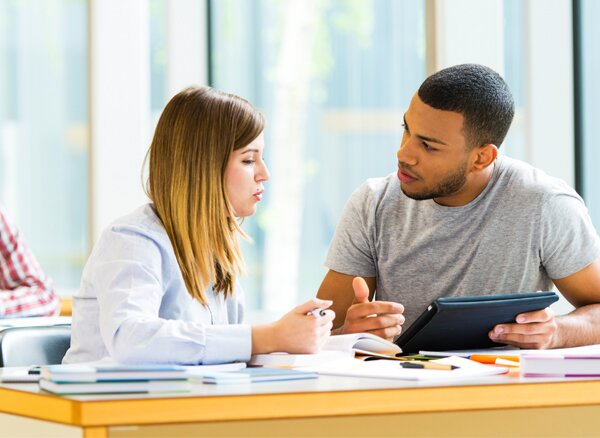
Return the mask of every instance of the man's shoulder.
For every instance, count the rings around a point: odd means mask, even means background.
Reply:
[[[498,157],[499,173],[498,183],[510,190],[511,197],[515,197],[520,194],[528,197],[533,196],[541,198],[545,198],[560,195],[566,195],[579,197],[573,188],[561,179],[549,175],[544,171],[529,164],[523,161],[505,156]]]

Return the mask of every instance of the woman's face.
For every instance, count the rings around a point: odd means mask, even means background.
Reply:
[[[267,180],[270,175],[266,165],[262,158],[264,147],[264,136],[262,132],[256,139],[246,146],[234,151],[231,155],[227,164],[225,172],[225,186],[226,192],[234,210],[236,217],[244,217],[251,216],[256,210],[256,205],[262,198],[262,194],[264,190],[263,182]]]

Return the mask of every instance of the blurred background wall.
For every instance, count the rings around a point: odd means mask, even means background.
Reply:
[[[144,202],[142,163],[158,117],[169,98],[185,86],[207,84],[245,97],[267,115],[266,159],[272,174],[257,214],[243,223],[254,242],[243,243],[248,268],[242,280],[251,319],[277,316],[295,304],[314,295],[326,271],[322,263],[346,198],[366,179],[396,171],[395,153],[402,135],[402,115],[417,87],[428,74],[455,63],[476,62],[491,66],[503,75],[516,96],[517,112],[511,132],[500,151],[526,161],[572,184],[585,198],[596,226],[600,226],[599,153],[592,143],[599,130],[600,88],[594,78],[600,74],[597,21],[600,17],[600,3],[593,0],[299,0],[0,0],[0,202],[8,209],[62,296],[68,296],[79,286],[80,274],[95,240],[110,222]]]

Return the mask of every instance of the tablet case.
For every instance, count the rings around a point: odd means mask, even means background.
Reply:
[[[488,335],[489,331],[498,324],[515,322],[516,316],[521,313],[543,309],[559,299],[555,292],[534,292],[526,293],[457,297],[442,297],[435,300],[395,342],[406,353],[416,353],[422,350],[449,350],[472,349],[495,347],[503,345],[492,341]]]

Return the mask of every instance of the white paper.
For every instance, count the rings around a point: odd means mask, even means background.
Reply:
[[[40,377],[39,373],[37,374],[29,374],[29,369],[32,367],[7,367],[3,368],[0,368],[0,382],[5,383],[20,383],[37,382]]]
[[[301,368],[307,371],[314,371],[322,375],[331,375],[370,378],[397,379],[401,380],[424,381],[433,380],[437,381],[466,379],[508,373],[508,368],[484,365],[459,357],[441,359],[439,363],[456,364],[461,363],[463,367],[449,371],[425,369],[401,368],[401,361],[387,360],[362,361],[357,359],[350,359],[333,362],[316,367]],[[470,363],[466,367],[462,360]]]
[[[15,318],[4,319],[0,320],[0,330],[7,328],[16,327],[31,327],[42,326],[65,325],[70,325],[73,319],[69,316],[56,316],[54,317],[37,317]]]

